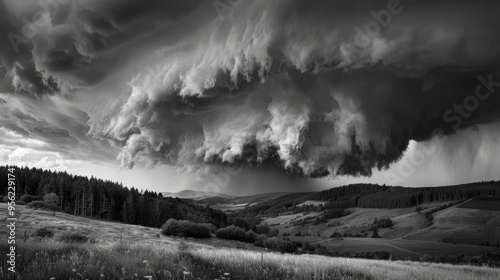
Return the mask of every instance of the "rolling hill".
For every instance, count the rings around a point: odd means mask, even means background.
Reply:
[[[441,241],[453,243],[474,244],[488,244],[495,245],[500,243],[500,200],[489,200],[471,199],[455,207],[448,208],[436,213],[434,217],[434,223],[430,226],[419,231],[411,235],[408,239],[422,240]]]
[[[166,192],[162,192],[163,197],[170,197],[177,198],[175,197],[186,199],[193,199],[197,200],[209,198],[214,197],[229,199],[235,197],[226,194],[215,192],[208,192],[192,190],[184,190],[174,193]]]
[[[163,235],[155,228],[98,220],[62,213],[58,213],[54,216],[45,211],[29,209],[23,206],[18,206],[18,241],[16,245],[16,272],[24,279],[36,280],[53,278],[58,279],[194,279],[348,279],[365,279],[386,280],[407,279],[408,275],[412,275],[412,279],[435,279],[456,280],[477,279],[494,280],[500,278],[500,269],[483,266],[455,265],[406,261],[369,260],[365,259],[330,257],[306,254],[300,255],[273,253],[247,243],[216,238],[200,239],[168,237]],[[401,240],[397,241],[346,239],[332,243],[322,242],[322,246],[334,248],[336,250],[356,250],[392,248],[395,253],[407,251],[419,255],[431,251],[440,252],[448,250],[454,246],[446,243],[429,243],[423,246],[416,241]],[[65,241],[59,237],[68,234],[82,234],[92,238],[92,242],[82,243]],[[54,232],[54,237],[38,237],[33,235],[39,228],[46,228]],[[0,203],[0,217],[5,218],[7,203]],[[464,249],[480,250],[485,247],[471,246]],[[1,227],[0,232],[2,236],[7,233],[7,227]],[[6,243],[1,243],[0,250],[7,251]],[[3,263],[7,261],[4,253],[0,258]],[[6,272],[0,271],[0,277],[7,277]],[[464,250],[460,247],[454,247],[455,251]],[[246,249],[234,249],[240,247]]]

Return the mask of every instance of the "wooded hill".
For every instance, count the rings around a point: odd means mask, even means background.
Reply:
[[[99,219],[113,220],[133,224],[156,227],[161,227],[169,218],[189,220],[195,222],[211,223],[218,227],[227,225],[227,217],[223,212],[209,208],[188,203],[178,199],[163,196],[154,192],[147,191],[141,192],[135,188],[130,189],[120,184],[90,177],[70,175],[65,172],[58,172],[33,168],[10,166],[0,166],[0,195],[7,195],[8,178],[7,169],[14,168],[16,192],[16,200],[23,200],[27,203],[32,200],[42,200],[44,195],[54,193],[58,196],[60,211],[71,214]]]
[[[402,187],[382,186],[374,184],[356,184],[348,185],[314,193],[291,194],[244,209],[234,215],[254,216],[259,214],[264,215],[273,214],[288,211],[295,211],[298,204],[308,200],[315,200],[328,201],[324,205],[304,207],[308,211],[319,210],[308,208],[335,209],[344,209],[357,207],[364,208],[404,208],[417,206],[423,203],[445,201],[455,201],[478,197],[500,197],[500,181],[488,181],[459,185],[436,187],[420,187],[416,188]]]

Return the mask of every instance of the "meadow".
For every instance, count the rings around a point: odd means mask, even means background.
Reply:
[[[500,270],[495,268],[413,262],[409,261],[385,261],[328,257],[313,255],[295,255],[224,248],[214,248],[182,241],[177,244],[157,242],[126,242],[128,241],[89,243],[74,243],[62,242],[52,238],[32,238],[25,243],[18,245],[16,265],[20,279],[90,279],[305,279],[448,279],[452,280],[471,279],[500,279]],[[3,269],[0,273],[1,279],[10,279]],[[4,243],[0,247],[2,252],[7,249]],[[5,263],[5,254],[2,254],[1,261]]]
[[[467,208],[483,210],[500,211],[500,200],[497,198],[494,198],[490,199],[473,199],[464,203],[457,207],[463,208]]]
[[[355,252],[370,251],[368,252],[384,251],[390,253],[394,258],[405,259],[420,260],[423,255],[459,255],[463,254],[473,256],[485,255],[488,253],[500,253],[500,248],[462,244],[456,244],[430,241],[410,240],[399,239],[391,240],[376,238],[353,238],[349,237],[340,239],[334,238],[320,238],[306,236],[308,237],[290,237],[291,240],[297,241],[308,242],[312,245],[320,245],[331,251],[346,252]]]

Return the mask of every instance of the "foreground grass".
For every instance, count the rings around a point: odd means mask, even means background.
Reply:
[[[151,279],[223,279],[294,279],[451,279],[455,280],[468,279],[500,279],[500,270],[486,267],[459,266],[410,262],[396,262],[340,258],[334,258],[310,255],[285,255],[277,253],[263,253],[232,249],[218,249],[196,245],[177,245],[161,243],[138,243],[104,242],[92,244],[65,243],[48,238],[41,240],[30,240],[17,246],[17,254],[16,267],[22,279],[34,280],[55,277],[55,279],[148,279],[144,276],[151,276]],[[0,258],[3,264],[6,264],[5,253]],[[8,248],[2,244],[0,251],[5,252]],[[7,279],[5,269],[0,279]]]

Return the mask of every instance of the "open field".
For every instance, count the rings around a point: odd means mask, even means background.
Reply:
[[[460,208],[466,208],[482,210],[496,211],[500,211],[500,200],[488,200],[472,199],[458,206]]]
[[[47,239],[40,241],[32,241],[18,246],[17,268],[22,279],[38,280],[53,277],[59,279],[142,279],[149,275],[155,279],[219,279],[222,275],[229,279],[385,279],[448,279],[452,280],[479,279],[499,279],[500,270],[495,268],[422,263],[403,261],[385,261],[339,258],[310,255],[293,255],[274,253],[263,253],[235,249],[213,248],[197,245],[179,246],[167,243],[159,244],[147,242],[103,242],[96,244],[63,243]],[[1,255],[0,260],[5,264],[5,256]],[[3,272],[2,279],[6,279],[5,271]]]
[[[220,210],[224,212],[236,211],[244,209],[245,207],[253,205],[253,204],[242,203],[238,204],[224,203],[219,203],[209,206],[214,209]]]
[[[293,235],[300,231],[302,232],[319,232],[322,236],[329,237],[333,232],[344,233],[350,233],[355,234],[359,233],[363,230],[367,230],[373,222],[375,218],[391,218],[394,224],[393,228],[380,229],[379,234],[385,238],[391,239],[400,238],[414,231],[424,227],[425,220],[424,216],[416,213],[414,208],[383,209],[369,208],[351,208],[346,210],[350,213],[342,218],[331,219],[326,223],[314,225],[312,220],[307,224],[296,224],[308,217],[318,217],[322,215],[314,212],[309,213],[305,216],[301,213],[289,215],[281,215],[277,217],[265,219],[261,223],[265,223],[274,227],[280,230],[280,232],[285,232]]]
[[[488,242],[493,245],[500,241],[500,216],[498,211],[467,208],[479,204],[471,200],[458,205],[447,208],[433,213],[434,219],[431,226],[427,227],[426,214],[437,208],[454,201],[431,203],[420,205],[420,213],[415,212],[415,207],[407,208],[384,209],[378,208],[350,208],[345,210],[350,213],[343,217],[331,219],[326,223],[314,224],[314,219],[310,219],[307,223],[300,223],[308,217],[322,216],[317,213],[308,213],[304,217],[304,213],[290,214],[283,214],[276,217],[264,219],[261,223],[272,225],[282,233],[293,235],[299,232],[318,233],[323,237],[330,237],[334,232],[342,234],[359,234],[363,232],[367,233],[371,236],[370,228],[375,218],[379,219],[388,218],[392,220],[393,226],[386,228],[379,228],[379,235],[385,239],[408,239],[428,241],[443,241],[443,238],[452,237],[456,243],[475,244],[484,244]],[[481,203],[486,202],[500,203],[499,201],[480,201]]]
[[[82,233],[91,238],[97,241],[118,241],[123,238],[130,242],[179,243],[179,238],[160,235],[160,229],[154,228],[108,221],[93,219],[56,212],[56,217],[44,210],[35,210],[22,206],[16,206],[16,211],[18,215],[16,226],[17,238],[21,241],[25,233],[29,236],[36,230],[44,227],[54,231],[55,236],[65,232]],[[203,239],[194,239],[189,238],[191,242],[208,246],[217,247],[242,247],[254,250],[261,250],[263,249],[248,243],[227,240],[215,238]],[[0,202],[0,219],[5,220],[7,211],[7,204]],[[0,236],[6,236],[8,228],[4,226],[0,228]]]
[[[321,245],[333,251],[346,252],[356,252],[367,251],[372,252],[381,251],[385,251],[398,258],[409,258],[417,261],[422,255],[458,255],[463,254],[473,256],[484,255],[490,252],[500,252],[500,248],[459,244],[454,245],[449,243],[427,241],[409,240],[389,240],[378,238],[344,238],[340,239],[330,238],[304,237],[290,237],[291,240],[306,241],[313,245]]]
[[[304,213],[292,214],[286,215],[282,215],[275,217],[264,218],[260,223],[261,224],[271,225],[284,224],[288,224],[292,222],[298,222],[305,219],[310,218],[312,218],[320,216],[320,214],[315,212],[311,212],[306,214]]]
[[[220,210],[225,212],[241,210],[248,207],[274,199],[281,197],[290,193],[284,192],[278,192],[274,193],[271,193],[255,195],[230,198],[219,198],[215,201],[213,198],[209,198],[198,201],[200,203],[211,206],[211,208]]]
[[[327,202],[325,201],[309,200],[306,201],[297,205],[298,206],[312,205],[316,206],[323,205]]]
[[[492,210],[482,210],[469,208],[465,208],[461,206],[445,209],[435,214],[433,226],[423,229],[409,237],[411,239],[434,241],[440,241],[444,238],[451,239],[452,242],[482,244],[488,242],[493,245],[500,241],[500,212]],[[468,204],[469,202],[463,203]]]

